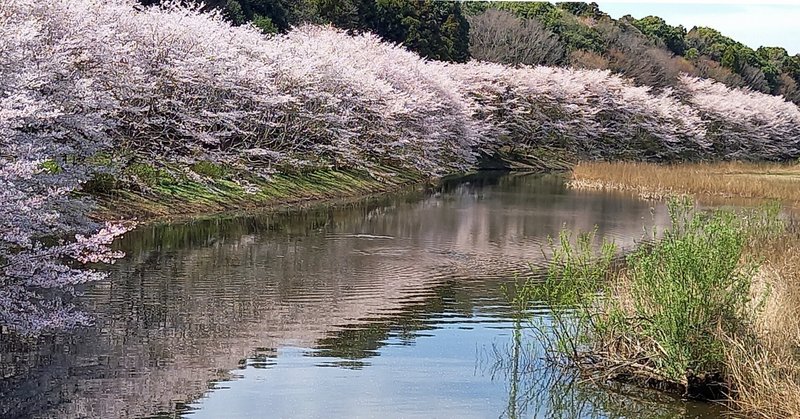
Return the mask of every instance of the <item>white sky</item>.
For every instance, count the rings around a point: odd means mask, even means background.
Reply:
[[[703,0],[698,2],[675,0],[642,2],[619,0],[606,1],[602,0],[595,0],[603,11],[616,18],[629,14],[637,18],[653,15],[659,16],[672,25],[683,25],[688,30],[695,26],[707,26],[718,30],[723,34],[755,49],[761,46],[783,46],[791,55],[800,53],[800,0],[792,1],[780,1],[772,0],[765,2],[743,1],[725,1]]]

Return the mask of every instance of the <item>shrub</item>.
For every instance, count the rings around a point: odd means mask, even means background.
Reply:
[[[108,194],[119,187],[119,184],[116,176],[109,173],[95,173],[87,182],[83,184],[81,190],[86,193],[98,195]]]
[[[694,212],[683,202],[670,201],[671,228],[665,231],[663,237],[651,246],[645,246],[629,256],[626,274],[633,303],[633,318],[642,319],[627,330],[652,342],[650,362],[671,379],[682,382],[691,371],[698,373],[725,371],[723,345],[720,333],[735,334],[744,329],[749,320],[750,289],[756,266],[751,260],[740,264],[747,241],[747,231],[737,215],[729,211],[715,211],[709,214]]]
[[[694,210],[686,201],[673,200],[670,204],[671,226],[661,234],[653,232],[652,241],[645,243],[627,257],[625,268],[613,269],[614,247],[605,242],[597,251],[593,234],[582,234],[573,245],[570,234],[562,232],[558,244],[552,244],[553,253],[545,282],[528,279],[519,294],[524,298],[544,301],[552,310],[550,327],[537,329],[550,343],[552,359],[566,358],[575,364],[607,377],[630,376],[676,385],[696,397],[712,382],[719,384],[728,372],[726,345],[731,336],[748,336],[755,312],[764,296],[751,294],[757,263],[744,257],[749,238],[756,234],[773,234],[779,230],[774,210],[739,213],[723,210],[707,213]],[[711,392],[702,396],[719,397],[720,392]],[[697,377],[712,377],[703,382]]]
[[[221,165],[206,161],[195,162],[190,168],[196,173],[213,179],[217,179],[221,178],[227,174],[227,170]]]

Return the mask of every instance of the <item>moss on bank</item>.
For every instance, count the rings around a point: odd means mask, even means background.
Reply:
[[[392,166],[378,166],[367,169],[332,169],[324,168],[290,173],[282,172],[265,177],[255,175],[247,169],[240,169],[209,162],[198,162],[188,167],[172,164],[156,165],[140,162],[126,164],[117,177],[100,171],[83,187],[83,192],[95,198],[99,204],[93,216],[99,219],[127,219],[148,220],[200,216],[231,211],[242,211],[308,202],[360,196],[397,190],[408,186],[439,182],[440,178]],[[503,150],[492,156],[484,156],[476,166],[479,170],[506,170],[548,172],[569,170],[571,164],[563,155],[547,150]]]
[[[420,174],[405,172],[389,167],[378,170],[319,170],[289,174],[276,174],[266,178],[253,176],[241,172],[215,177],[199,177],[173,176],[143,186],[120,181],[111,188],[102,191],[92,190],[91,194],[99,200],[98,208],[93,215],[101,219],[133,218],[143,220],[180,216],[198,215],[251,209],[316,200],[321,200],[363,195],[394,190],[406,186],[423,182],[427,179]]]

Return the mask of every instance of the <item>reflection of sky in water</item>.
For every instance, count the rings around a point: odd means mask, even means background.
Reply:
[[[554,372],[545,368],[531,335],[526,334],[517,357],[513,358],[513,322],[475,315],[468,317],[433,318],[429,319],[433,328],[417,334],[412,341],[392,336],[385,340],[376,356],[356,361],[317,356],[314,350],[292,347],[279,349],[273,363],[265,368],[246,367],[236,372],[237,379],[220,383],[202,399],[191,405],[187,416],[194,419],[266,417],[275,418],[420,418],[575,417],[707,417],[721,412],[708,405],[684,402],[652,392],[630,387],[633,396],[612,393],[589,386],[587,392],[571,383],[559,387],[558,378],[543,376]],[[510,372],[515,361],[522,372],[515,376]],[[513,387],[517,393],[514,397],[509,393]]]
[[[289,348],[279,350],[276,366],[266,369],[248,368],[238,372],[242,378],[220,384],[224,389],[215,390],[193,407],[200,408],[191,414],[192,418],[253,417],[256,412],[263,412],[264,416],[277,418],[300,417],[309,418],[344,417],[442,417],[475,418],[496,417],[504,411],[507,392],[502,382],[493,382],[477,368],[481,351],[493,341],[505,342],[510,330],[501,331],[479,327],[469,331],[459,329],[457,325],[450,325],[446,328],[425,332],[428,336],[417,337],[412,345],[392,345],[400,342],[398,338],[390,338],[377,356],[365,360],[369,365],[360,369],[319,366],[340,362],[337,358],[307,357],[303,349]]]

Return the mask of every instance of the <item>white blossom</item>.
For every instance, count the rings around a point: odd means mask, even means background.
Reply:
[[[132,0],[0,0],[0,313],[0,321],[24,332],[80,324],[88,319],[46,291],[58,289],[70,292],[75,286],[104,276],[81,265],[112,262],[122,255],[109,249],[113,240],[132,226],[122,223],[99,225],[86,218],[91,204],[73,193],[97,171],[113,171],[91,162],[99,151],[125,150],[141,161],[174,162],[187,168],[200,160],[239,165],[266,179],[280,167],[326,167],[360,169],[373,174],[380,165],[432,175],[470,169],[481,154],[492,154],[501,149],[557,148],[585,159],[622,159],[669,161],[723,159],[796,160],[800,138],[800,109],[784,99],[683,75],[677,89],[656,91],[605,71],[544,67],[511,67],[487,63],[450,64],[427,61],[400,46],[388,43],[369,33],[353,36],[328,26],[301,26],[282,36],[265,36],[252,26],[231,27],[218,13],[202,13],[199,6],[176,0],[144,9]],[[241,183],[249,193],[257,192],[252,185]]]

